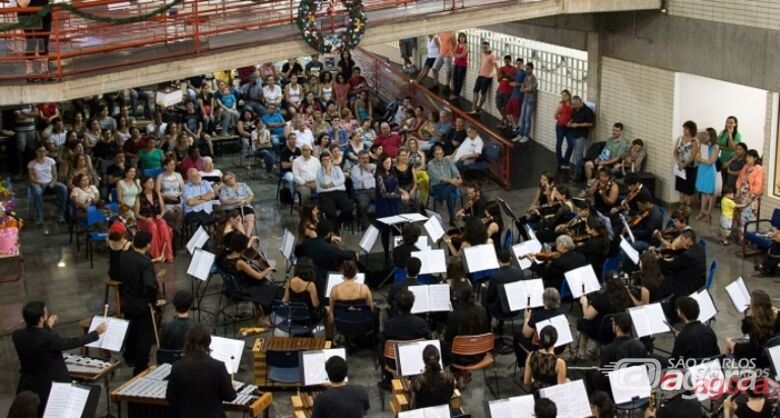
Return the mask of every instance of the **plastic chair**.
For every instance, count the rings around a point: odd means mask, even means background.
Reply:
[[[599,325],[598,340],[603,346],[610,343],[614,340],[615,336],[614,332],[612,330],[612,325],[615,314],[608,314],[603,317]]]
[[[775,228],[780,229],[780,209],[774,209],[771,219],[761,219],[746,222],[744,226],[744,235],[745,239],[742,246],[742,252],[743,256],[754,255],[761,252],[766,252],[770,247],[772,243],[772,239],[759,231],[761,224],[768,223]],[[762,251],[759,252],[747,252],[747,243],[753,244],[756,247]],[[754,231],[750,232],[747,228],[752,225],[754,225]]]
[[[700,239],[698,243],[700,247],[704,250],[706,256],[706,254],[707,249],[708,245],[707,243],[704,239]]]
[[[610,271],[620,271],[620,257],[615,257],[613,258],[606,258],[602,266],[601,277],[601,283],[604,283],[606,279],[606,273]]]
[[[710,266],[706,280],[705,289],[710,289],[711,288],[714,281],[715,274],[717,270],[718,265],[717,260],[713,260],[710,265]]]
[[[92,242],[106,242],[108,234],[106,231],[90,232],[89,229],[94,225],[101,222],[105,222],[108,220],[108,216],[94,206],[87,206],[86,227],[87,231],[86,236],[86,253],[90,261],[90,269],[94,268],[93,257]]]
[[[295,349],[291,350],[270,350],[266,352],[266,363],[268,368],[267,381],[276,382],[287,384],[296,384],[300,383],[300,361],[299,350]]]
[[[371,347],[376,347],[376,333],[375,318],[371,307],[364,303],[360,304],[335,302],[333,309],[333,313],[335,330],[349,342],[353,342],[356,340],[371,339]]]
[[[217,312],[215,315],[215,329],[219,324],[220,315],[227,319],[228,316],[226,311],[232,306],[236,306],[237,311],[242,303],[251,303],[253,311],[251,315],[253,318],[255,305],[253,301],[246,296],[235,277],[230,274],[218,269],[218,273],[222,278],[222,290],[218,299]],[[226,327],[229,322],[234,323],[242,319],[235,315],[234,321],[226,321],[222,324]],[[223,307],[223,299],[225,299],[226,303]]]
[[[312,323],[312,318],[308,306],[302,302],[291,302],[276,301],[272,307],[271,321],[275,328],[282,330],[291,336],[311,336],[316,325]]]
[[[636,410],[644,410],[648,406],[649,402],[649,398],[637,398],[625,403],[615,404],[615,408],[618,416],[622,415],[626,415],[631,416],[632,412]]]
[[[492,352],[494,348],[494,333],[486,333],[484,334],[469,336],[457,336],[453,339],[451,353],[455,356],[473,356],[485,354],[482,359],[472,364],[464,365],[460,365],[453,362],[450,368],[463,372],[469,372],[482,369],[483,371],[485,382],[496,400],[500,397],[500,388],[498,385],[498,379],[495,367],[493,369],[496,388],[491,387],[487,377],[487,368],[494,365],[494,358]]]
[[[508,251],[510,250],[514,241],[513,231],[510,227],[505,231],[504,236],[502,242],[502,248]]]

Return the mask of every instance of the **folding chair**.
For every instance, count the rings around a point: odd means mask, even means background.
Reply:
[[[498,385],[498,378],[493,355],[494,343],[494,337],[493,333],[485,333],[485,334],[466,336],[456,336],[453,341],[451,349],[453,356],[474,356],[484,354],[484,357],[479,361],[472,364],[464,365],[460,365],[453,362],[450,367],[461,372],[469,372],[482,369],[484,374],[485,382],[495,399],[500,398],[500,388]],[[495,385],[495,390],[489,383],[486,370],[489,366],[493,366]]]

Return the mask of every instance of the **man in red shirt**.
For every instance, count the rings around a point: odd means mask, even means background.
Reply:
[[[389,155],[390,157],[395,158],[399,150],[402,145],[402,141],[399,135],[395,132],[391,132],[389,124],[386,122],[382,122],[380,126],[380,133],[375,140],[374,143],[383,146],[383,152]]]
[[[496,102],[496,106],[502,116],[502,120],[498,126],[500,128],[505,128],[509,122],[505,110],[507,104],[512,93],[512,87],[510,83],[514,80],[516,69],[512,63],[512,57],[508,55],[503,56],[504,65],[499,68],[497,75],[499,82],[495,98]]]

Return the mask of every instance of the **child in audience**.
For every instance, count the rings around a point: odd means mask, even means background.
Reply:
[[[720,227],[721,236],[726,240],[730,233],[732,226],[732,222],[734,211],[736,204],[734,200],[734,191],[732,187],[725,185],[722,190],[721,208]]]

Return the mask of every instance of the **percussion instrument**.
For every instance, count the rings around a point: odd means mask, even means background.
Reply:
[[[90,381],[96,381],[106,376],[120,365],[119,361],[106,360],[98,358],[85,356],[69,353],[63,353],[63,357],[65,361],[68,372],[71,378],[75,380]]]
[[[293,418],[311,418],[313,404],[316,397],[322,391],[315,391],[308,393],[300,393],[291,397],[291,402],[293,414]]]
[[[397,416],[400,411],[405,411],[410,409],[409,402],[411,398],[411,380],[404,378],[393,379],[391,383],[391,388],[392,394],[390,404],[393,414]],[[451,400],[450,398],[450,409],[457,411],[461,411],[462,403],[462,399],[460,391],[455,387]]]
[[[116,403],[126,402],[129,418],[173,418],[177,416],[166,400],[167,380],[171,371],[171,364],[164,364],[159,366],[153,366],[126,382],[118,388],[111,392],[111,400]],[[226,411],[246,413],[249,417],[258,418],[262,412],[267,418],[269,409],[272,403],[272,393],[259,392],[257,386],[240,382],[234,380],[233,385],[238,396],[232,401],[223,403]]]
[[[331,348],[331,342],[323,338],[291,337],[276,337],[272,336],[267,338],[257,338],[254,343],[252,349],[252,354],[254,374],[254,383],[263,388],[294,388],[298,386],[297,384],[286,384],[272,381],[268,379],[268,367],[265,354],[269,351],[311,351],[327,349]]]

